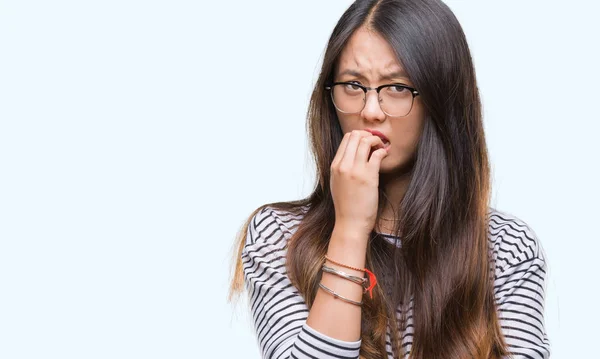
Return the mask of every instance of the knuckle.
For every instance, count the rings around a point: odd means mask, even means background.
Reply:
[[[351,174],[351,172],[352,168],[348,166],[341,165],[336,169],[339,174],[342,174],[347,175]]]

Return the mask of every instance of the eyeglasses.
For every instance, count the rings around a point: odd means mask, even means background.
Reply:
[[[380,106],[382,111],[387,115],[391,117],[404,117],[408,115],[412,109],[415,97],[419,95],[418,91],[414,88],[400,84],[388,84],[373,88],[364,86],[354,82],[335,82],[330,86],[326,86],[325,89],[330,91],[334,106],[341,112],[351,114],[360,113],[363,109],[366,103],[366,97],[367,91],[374,90],[377,92]]]

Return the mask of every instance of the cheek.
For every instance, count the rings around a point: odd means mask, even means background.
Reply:
[[[412,122],[403,123],[398,126],[394,129],[394,133],[397,134],[395,144],[398,149],[409,154],[415,151],[423,130],[423,121],[410,121]]]
[[[341,114],[337,111],[337,116],[340,127],[342,129],[342,133],[344,134],[351,131],[355,129],[356,125],[352,125],[357,121],[351,121],[351,117],[345,114]]]

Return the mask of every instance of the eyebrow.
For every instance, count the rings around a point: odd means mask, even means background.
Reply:
[[[383,76],[381,78],[388,79],[403,77],[408,79],[409,77],[407,73],[402,69],[400,70],[394,71]]]
[[[402,69],[400,70],[394,71],[385,75],[381,76],[381,79],[390,79],[403,77],[408,79],[409,77],[407,73]],[[339,74],[339,76],[348,75],[357,77],[361,78],[365,78],[366,77],[359,72],[355,70],[350,69],[346,69]]]

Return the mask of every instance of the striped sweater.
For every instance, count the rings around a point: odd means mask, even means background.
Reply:
[[[262,358],[327,358],[358,358],[361,341],[342,341],[325,335],[306,325],[309,310],[303,298],[287,277],[285,265],[286,243],[303,218],[267,206],[253,217],[247,229],[247,238],[242,254],[245,285],[248,293],[252,318]],[[549,358],[550,347],[544,323],[544,302],[545,298],[546,262],[543,250],[534,232],[525,222],[513,216],[490,207],[488,215],[490,219],[488,236],[495,263],[494,291],[502,330],[510,351],[514,359],[529,358]],[[407,330],[403,335],[402,344],[408,356],[413,340],[412,325],[412,301],[407,316]],[[393,358],[389,325],[385,343],[389,358]],[[397,238],[389,235],[379,237],[398,244]]]

